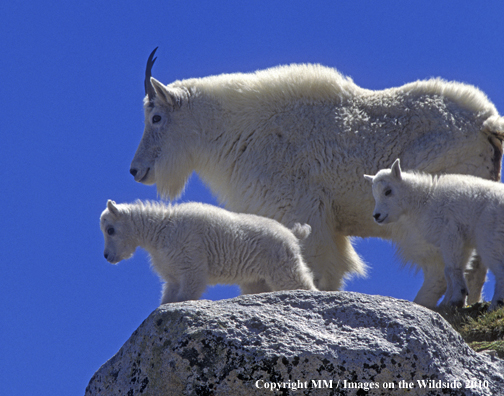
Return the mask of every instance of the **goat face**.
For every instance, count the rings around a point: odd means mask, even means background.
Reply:
[[[366,179],[372,182],[372,191],[375,202],[375,208],[373,213],[373,217],[376,223],[380,225],[396,222],[403,213],[401,202],[405,197],[400,195],[404,194],[401,188],[402,178],[402,173],[399,158],[393,164],[390,170],[380,170],[375,176],[363,175]]]
[[[145,85],[146,96],[144,100],[145,124],[143,135],[130,167],[130,172],[137,182],[150,185],[156,183],[159,192],[164,196],[168,196],[173,199],[181,193],[190,174],[193,166],[193,155],[195,140],[187,121],[186,106],[182,110],[182,104],[188,102],[188,91],[182,87],[166,86],[151,76],[151,68],[155,60],[153,56],[155,49],[147,62]]]
[[[103,233],[105,242],[104,255],[105,259],[111,263],[116,264],[121,261],[130,258],[134,253],[138,243],[132,236],[131,226],[127,220],[128,216],[124,216],[114,201],[107,201],[107,209],[105,209],[100,218],[100,227]]]
[[[156,183],[155,168],[156,161],[160,155],[162,146],[164,132],[169,124],[170,116],[169,112],[161,106],[157,105],[152,102],[145,105],[145,125],[143,135],[130,167],[130,173],[134,176],[135,181],[150,185]]]

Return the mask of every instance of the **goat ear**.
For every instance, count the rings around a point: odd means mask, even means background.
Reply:
[[[395,160],[391,167],[391,172],[393,177],[397,179],[401,180],[402,176],[401,175],[401,171],[400,162],[399,158]]]
[[[155,79],[156,78],[150,77],[150,81],[156,93],[156,96],[163,100],[165,102],[169,105],[174,108],[176,107],[180,107],[179,102],[174,94],[167,89],[162,83]]]
[[[107,207],[111,214],[117,217],[118,215],[119,217],[119,211],[116,205],[115,201],[109,200],[107,202]]]
[[[369,181],[372,182],[373,182],[374,178],[374,176],[364,174],[364,178]]]

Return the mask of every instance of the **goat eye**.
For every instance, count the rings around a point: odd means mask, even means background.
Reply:
[[[116,232],[115,231],[113,227],[109,227],[107,231],[108,235],[112,235]]]
[[[152,118],[152,122],[155,123],[157,123],[161,121],[161,116],[157,115],[154,115]]]
[[[385,196],[389,196],[391,193],[392,192],[391,189],[387,189],[384,193]]]

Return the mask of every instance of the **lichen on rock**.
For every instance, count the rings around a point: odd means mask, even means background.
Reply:
[[[467,395],[492,395],[504,389],[504,361],[474,352],[440,315],[410,302],[384,297],[345,292],[318,292],[290,291],[245,296],[213,302],[204,300],[162,305],[148,317],[114,357],[107,362],[95,373],[86,390],[86,395],[234,395],[354,395],[362,394],[379,395],[402,394],[406,389],[410,395],[446,394]]]

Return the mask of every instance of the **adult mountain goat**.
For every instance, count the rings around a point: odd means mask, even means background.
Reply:
[[[129,170],[137,182],[156,185],[160,195],[173,199],[180,195],[193,169],[228,209],[271,217],[290,227],[297,223],[311,224],[312,232],[304,245],[305,260],[313,271],[318,289],[339,290],[346,276],[365,273],[365,266],[353,248],[348,236],[391,238],[398,246],[405,262],[413,262],[425,271],[431,271],[430,262],[443,260],[428,244],[410,243],[410,235],[396,226],[379,227],[371,219],[374,202],[370,189],[361,174],[373,174],[399,157],[405,167],[435,173],[445,172],[470,174],[493,180],[500,178],[504,124],[493,105],[481,91],[469,85],[435,79],[414,82],[397,88],[375,91],[361,88],[332,68],[308,64],[277,67],[248,74],[236,73],[177,81],[166,86],[150,76],[154,53],[148,59],[145,81],[145,131]],[[414,301],[427,306],[441,297],[446,287],[443,272],[432,271]]]

